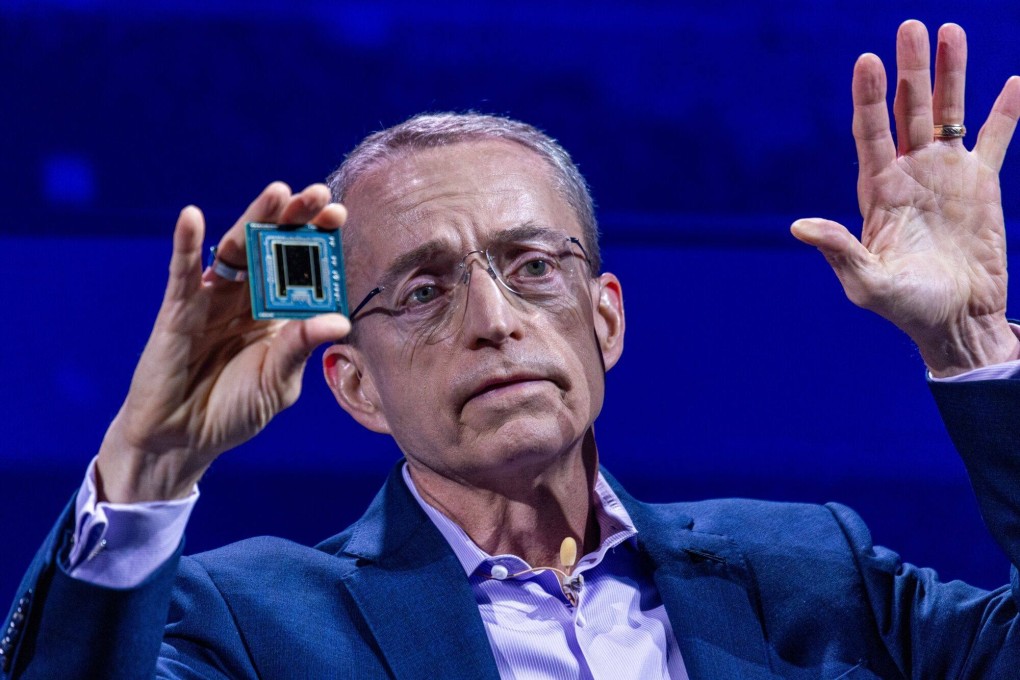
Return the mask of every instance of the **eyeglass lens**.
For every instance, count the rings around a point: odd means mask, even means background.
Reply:
[[[578,239],[559,234],[548,234],[541,237],[496,243],[483,250],[471,251],[460,258],[435,257],[398,282],[378,287],[368,297],[378,296],[380,305],[368,308],[368,298],[359,307],[366,307],[365,314],[380,313],[393,318],[395,322],[409,332],[423,332],[433,335],[453,319],[456,311],[462,308],[471,287],[469,283],[476,270],[487,273],[504,294],[504,298],[515,308],[545,308],[575,305],[587,267],[587,256]]]

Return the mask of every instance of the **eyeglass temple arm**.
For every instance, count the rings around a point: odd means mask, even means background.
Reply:
[[[355,317],[373,298],[384,290],[384,286],[378,286],[370,291],[366,296],[354,309],[348,316],[348,319],[353,323]]]

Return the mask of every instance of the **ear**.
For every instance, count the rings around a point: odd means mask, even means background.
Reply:
[[[364,427],[379,433],[390,434],[390,429],[386,418],[379,406],[380,400],[371,376],[364,371],[364,358],[360,351],[349,344],[333,344],[327,348],[323,356],[323,368],[325,379],[340,406]]]
[[[622,354],[625,329],[625,318],[621,284],[615,275],[607,272],[600,275],[598,295],[594,318],[596,335],[598,339],[603,356],[603,360],[607,371],[615,365]]]

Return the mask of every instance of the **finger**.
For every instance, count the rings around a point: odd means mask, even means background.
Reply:
[[[261,222],[278,223],[285,208],[292,198],[290,186],[278,181],[269,184],[248,207],[242,215],[220,240],[217,246],[217,258],[232,267],[242,269],[247,268],[247,260],[245,242],[245,225],[250,222]]]
[[[886,99],[886,76],[884,67],[880,59],[874,54],[864,54],[857,61],[854,68],[852,87],[854,109],[853,122],[853,130],[859,161],[859,169],[861,176],[874,176],[896,159],[896,148],[892,139]]]
[[[320,228],[330,230],[339,228],[345,224],[347,219],[348,214],[345,206],[338,203],[330,203],[317,215],[308,222]]]
[[[276,390],[280,398],[281,407],[289,406],[296,400],[300,392],[302,374],[307,360],[316,347],[324,343],[338,341],[347,336],[351,328],[348,318],[338,314],[325,314],[301,321],[288,321],[275,339],[266,357],[265,374],[269,386]]]
[[[1020,116],[1020,76],[1012,76],[1006,83],[994,104],[988,118],[979,132],[974,152],[980,159],[997,172],[1000,170],[1008,147]]]
[[[791,226],[791,233],[799,240],[829,253],[847,258],[870,259],[870,254],[858,240],[844,227],[840,224],[832,221],[819,218],[806,218],[795,221]]]
[[[238,268],[245,268],[247,263],[245,226],[249,222],[266,222],[282,224],[306,224],[326,208],[330,200],[330,192],[324,184],[313,184],[299,193],[290,195],[289,187],[282,183],[275,183],[267,187],[260,198],[271,192],[279,191],[278,187],[285,188],[286,192],[276,193],[273,198],[284,200],[271,200],[261,204],[258,198],[245,214],[223,237],[217,247],[217,257],[226,263]]]
[[[330,202],[331,197],[329,189],[322,183],[311,185],[291,198],[281,213],[279,222],[283,224],[305,224],[309,222],[325,208]]]
[[[202,249],[205,227],[203,214],[196,206],[187,206],[180,213],[173,236],[173,250],[170,262],[168,281],[165,296],[165,300],[182,300],[187,298],[200,287],[202,271]]]
[[[869,307],[874,296],[876,259],[844,226],[832,221],[816,218],[798,220],[791,225],[791,231],[796,238],[819,249],[831,266],[841,283],[848,298],[858,306]]]
[[[897,35],[897,84],[894,106],[899,154],[904,154],[933,142],[933,123],[929,44],[927,31],[923,24],[911,19],[901,25]]]
[[[938,124],[964,124],[964,102],[967,50],[966,35],[962,28],[955,24],[945,24],[939,29],[935,65],[935,79],[933,101],[933,123]],[[958,137],[956,142],[962,144]]]

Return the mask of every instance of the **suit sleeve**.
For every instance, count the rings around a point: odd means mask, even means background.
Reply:
[[[134,588],[112,588],[71,577],[63,566],[74,527],[75,502],[73,498],[31,564],[6,621],[0,679],[83,679],[138,680],[152,678],[244,678],[256,676],[225,601],[205,571],[195,561],[181,557],[183,542],[169,559]]]
[[[1020,379],[954,383],[931,383],[931,387],[949,434],[967,469],[984,520],[990,531],[1013,565],[1013,595],[1020,599],[1020,591],[1017,587],[1016,569],[1020,562]]]
[[[73,498],[34,559],[19,588],[19,594],[7,617],[2,649],[4,653],[0,671],[1,678],[145,678],[152,677],[161,643],[171,595],[183,543],[170,559],[134,588],[122,589],[94,585],[71,577],[62,564],[69,550],[74,524],[75,502]]]
[[[171,600],[158,661],[156,678],[206,679],[217,678],[229,679],[258,678],[258,674],[248,654],[248,646],[243,639],[229,606],[205,568],[195,559],[183,558],[179,566],[176,586]]]
[[[898,554],[880,546],[874,546],[869,532],[862,519],[850,509],[831,502],[827,506],[840,526],[853,552],[862,580],[863,595],[867,599],[877,634],[899,674],[894,677],[919,679],[942,678],[982,680],[1015,680],[1020,663],[1020,630],[1017,623],[1017,604],[1008,585],[989,592],[958,581],[942,583],[934,570],[903,563]]]
[[[862,520],[850,510],[836,504],[829,504],[855,555],[878,633],[903,678],[1015,679],[1020,676],[1020,582],[1016,565],[1020,564],[1020,379],[951,383],[929,383],[948,430],[967,469],[986,525],[1011,561],[1010,584],[989,592],[957,581],[942,583],[934,571],[903,563],[897,554],[872,544],[871,537]]]

